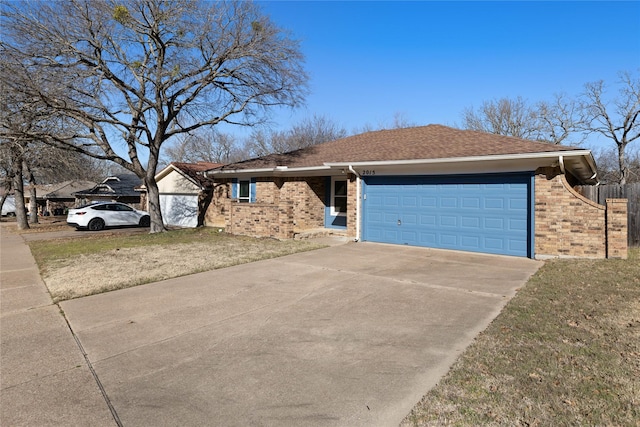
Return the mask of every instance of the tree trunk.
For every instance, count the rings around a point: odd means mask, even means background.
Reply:
[[[25,162],[25,166],[28,178],[28,181],[30,185],[30,195],[29,210],[30,214],[29,219],[29,223],[34,224],[38,224],[37,199],[37,193],[35,176],[33,174],[31,170]]]
[[[16,217],[18,229],[23,230],[30,228],[27,217],[24,200],[24,191],[22,161],[20,160],[15,162],[14,188],[15,200]]]
[[[1,212],[3,207],[6,200],[9,195],[9,194],[7,190],[0,198],[0,212]]]
[[[148,209],[151,221],[150,229],[150,233],[157,233],[167,231],[164,225],[160,207],[159,190],[154,176],[150,177],[147,175],[145,182],[147,190],[147,197]]]
[[[208,186],[201,191],[198,196],[198,204],[197,223],[197,227],[201,227],[205,225],[206,212],[213,198],[213,186]]]
[[[619,181],[619,185],[625,185],[627,180],[628,170],[627,166],[625,162],[625,155],[624,151],[625,151],[626,144],[618,144],[618,159],[620,176]]]

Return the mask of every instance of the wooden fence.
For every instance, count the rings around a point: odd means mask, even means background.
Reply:
[[[622,185],[612,184],[593,186],[578,186],[577,191],[585,197],[604,206],[606,198],[628,198],[628,244],[631,248],[640,246],[640,182]]]

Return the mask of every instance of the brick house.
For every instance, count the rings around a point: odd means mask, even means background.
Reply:
[[[605,207],[592,202],[575,192],[573,185],[598,183],[595,162],[590,151],[480,132],[455,129],[439,125],[369,132],[283,154],[276,154],[227,165],[204,172],[215,184],[214,198],[207,213],[207,225],[224,226],[229,233],[285,239],[308,234],[342,234],[356,240],[460,250],[527,257],[568,256],[601,258],[608,257],[626,257],[626,199],[611,199]]]

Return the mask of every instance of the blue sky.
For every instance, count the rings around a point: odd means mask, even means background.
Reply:
[[[484,100],[521,96],[531,102],[549,99],[558,91],[577,96],[584,83],[601,79],[614,85],[620,70],[637,72],[640,67],[640,2],[557,2],[553,1],[541,2],[409,2],[267,1],[258,3],[278,25],[287,29],[300,41],[310,79],[311,92],[303,109],[282,111],[274,115],[274,127],[286,129],[303,118],[314,114],[325,115],[350,131],[368,125],[391,124],[395,113],[418,125],[434,123],[449,125],[460,123],[463,110],[468,107],[479,107]]]

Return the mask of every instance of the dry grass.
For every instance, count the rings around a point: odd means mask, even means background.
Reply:
[[[6,228],[9,231],[19,234],[26,234],[46,232],[62,231],[72,229],[69,225],[66,224],[66,217],[38,217],[39,223],[35,224],[29,224],[30,229],[20,230],[17,227],[17,223],[15,217],[3,217],[0,221],[10,223]]]
[[[142,234],[131,236],[101,234],[95,237],[30,242],[31,250],[40,268],[42,276],[55,302],[138,285],[199,272],[315,249],[322,246],[308,241],[280,241],[272,239],[257,239],[233,236],[217,233],[210,229],[174,231],[156,234]]]
[[[616,426],[640,426],[640,250],[631,251],[630,260],[556,260],[547,262],[460,358],[441,382],[423,398],[404,421],[401,426],[437,426],[444,425],[467,426],[487,425],[516,426],[566,426],[571,425]]]

